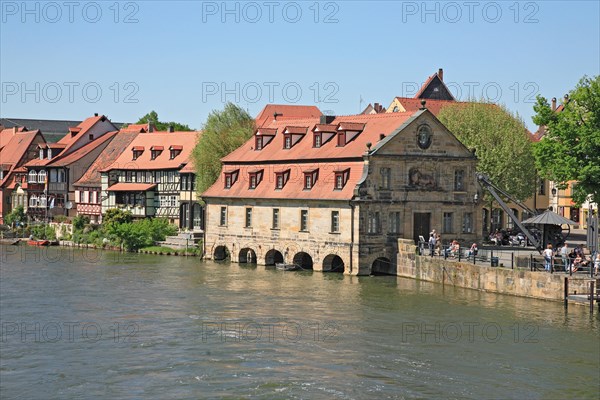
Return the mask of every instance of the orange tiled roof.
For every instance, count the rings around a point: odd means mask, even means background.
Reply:
[[[442,108],[448,105],[463,104],[469,104],[466,102],[460,102],[452,100],[425,99],[426,101],[425,107],[436,116],[438,115]],[[395,97],[401,104],[405,108],[406,112],[413,112],[417,111],[422,108],[421,100],[424,99],[401,97]]]
[[[321,111],[315,106],[293,105],[289,105],[267,104],[256,118],[256,126],[259,127],[269,123],[275,119],[274,114],[278,114],[277,119],[278,120],[318,117],[322,115]]]
[[[138,134],[135,130],[127,131],[120,130],[118,134],[116,134],[108,145],[90,166],[84,174],[78,181],[74,183],[74,186],[97,187],[101,187],[101,175],[100,171],[113,163],[119,156],[122,152],[128,150],[128,147],[133,140]]]
[[[273,138],[269,144],[259,151],[254,151],[255,141],[253,137],[237,149],[222,159],[223,163],[250,162],[286,161],[290,162],[303,159],[316,160],[355,157],[362,157],[368,142],[375,144],[379,141],[381,133],[389,134],[404,123],[414,113],[390,113],[359,115],[337,116],[331,124],[336,125],[349,122],[364,124],[364,130],[353,140],[342,147],[338,147],[336,140],[330,140],[317,149],[313,147],[312,134],[307,134],[290,149],[284,149],[284,135],[280,133]],[[293,125],[308,126],[311,132],[315,125],[320,124],[320,119],[318,117],[308,119],[294,120]],[[289,125],[291,121],[270,121],[268,128],[278,128],[279,133]]]
[[[199,132],[195,131],[189,132],[158,132],[140,133],[136,137],[112,164],[102,169],[102,171],[108,171],[113,169],[130,170],[179,169],[183,165],[188,163],[192,151],[196,144]],[[171,160],[169,151],[164,151],[154,159],[151,159],[151,151],[145,151],[137,158],[133,160],[132,149],[142,147],[152,147],[159,146],[176,149],[181,147],[181,153]]]
[[[325,141],[320,148],[313,147],[312,133],[306,135],[290,149],[284,149],[284,135],[281,133],[275,136],[271,142],[260,151],[254,150],[255,141],[253,137],[236,150],[222,159],[224,166],[220,179],[201,195],[206,197],[267,198],[332,199],[351,199],[356,185],[362,176],[364,163],[362,158],[369,142],[374,146],[380,141],[382,132],[387,137],[408,122],[416,113],[384,113],[360,115],[338,116],[328,126],[347,126],[362,132],[344,146],[338,146],[336,140]],[[342,190],[334,190],[335,172],[349,170],[348,180]],[[276,190],[275,185],[276,173],[290,169],[290,178],[282,190]],[[249,173],[264,168],[263,179],[254,190],[249,187]],[[293,120],[293,126],[307,126],[310,132],[320,123],[320,118]],[[228,190],[224,186],[224,173],[240,170],[238,180]],[[318,179],[309,191],[305,189],[304,174],[318,169]],[[271,121],[266,127],[273,129],[277,128],[279,132],[291,123],[287,121]]]
[[[66,145],[63,153],[67,154],[72,146],[91,129],[94,125],[100,121],[108,120],[108,118],[103,115],[98,116],[90,117],[83,121],[76,127],[69,128],[70,133],[61,138],[57,143],[62,145]],[[115,129],[117,128],[113,126]]]
[[[195,164],[191,161],[190,161],[178,172],[183,173],[194,173],[195,175],[196,171],[194,165]]]
[[[55,166],[66,166],[77,161],[94,149],[99,146],[111,140],[119,131],[112,131],[114,132],[109,132],[70,153],[65,155],[66,156],[59,155],[55,158],[51,159],[48,165]]]

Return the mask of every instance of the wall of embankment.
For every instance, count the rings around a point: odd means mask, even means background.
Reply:
[[[547,272],[478,265],[435,257],[422,256],[416,255],[416,247],[412,240],[399,239],[396,274],[403,277],[426,281],[440,283],[465,288],[503,294],[541,299],[564,301],[565,274],[561,273],[551,274]],[[589,292],[589,278],[579,277],[569,277],[568,290],[570,294],[576,292],[581,294]]]

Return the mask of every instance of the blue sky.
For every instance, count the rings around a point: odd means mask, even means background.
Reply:
[[[210,111],[223,107],[223,101],[237,102],[255,116],[266,103],[312,104],[336,114],[353,114],[373,101],[389,105],[394,96],[411,96],[422,81],[442,67],[445,80],[457,98],[482,97],[501,103],[521,115],[530,129],[535,129],[531,120],[534,95],[562,98],[583,76],[600,74],[600,7],[598,1],[484,1],[462,2],[380,1],[268,1],[246,2],[199,1],[120,1],[27,2],[2,0],[1,5],[0,46],[1,116],[20,118],[82,119],[98,111],[116,121],[133,122],[152,109],[158,111],[161,120],[175,120],[199,129]]]

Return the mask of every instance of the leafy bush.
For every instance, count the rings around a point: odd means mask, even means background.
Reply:
[[[49,226],[43,225],[37,225],[32,228],[31,233],[34,237],[34,238],[39,239],[56,240],[56,234],[55,229]]]
[[[82,215],[77,215],[77,216],[73,218],[73,228],[78,231],[79,231],[83,230],[85,225],[90,223],[90,219],[88,216]]]
[[[68,221],[68,217],[64,215],[60,214],[62,215],[57,215],[53,217],[53,221],[57,223],[64,223]]]

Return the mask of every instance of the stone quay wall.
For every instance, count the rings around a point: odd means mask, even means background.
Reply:
[[[397,274],[399,276],[471,289],[503,294],[549,300],[564,301],[564,287],[565,275],[561,273],[551,274],[547,272],[486,266],[448,260],[442,258],[416,255],[416,247],[412,240],[399,239],[398,243]],[[569,282],[569,293],[577,292],[583,294],[589,292],[589,278],[579,277],[570,277]]]

